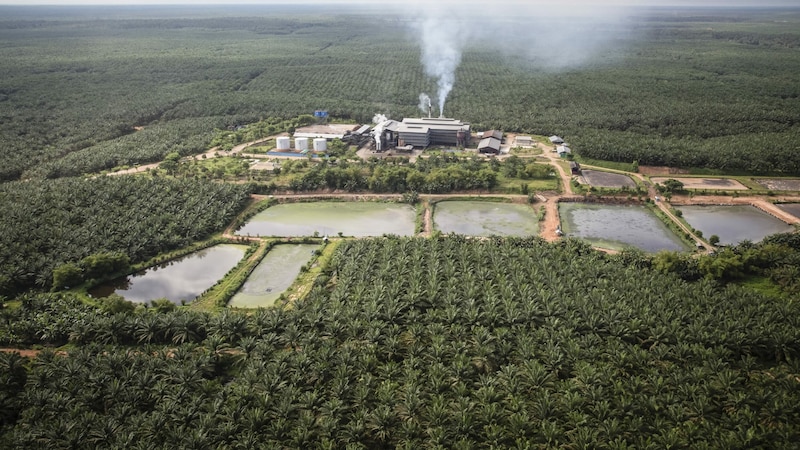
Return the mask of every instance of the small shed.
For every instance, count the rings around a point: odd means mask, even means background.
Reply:
[[[485,137],[479,142],[478,149],[479,153],[490,154],[500,154],[501,142],[499,139],[492,137]]]
[[[560,157],[565,158],[572,153],[570,148],[565,145],[561,145],[557,147],[557,153],[558,153]]]
[[[581,172],[580,164],[574,161],[570,161],[569,165],[570,167],[571,174],[576,175],[580,174]]]
[[[553,144],[563,144],[564,142],[564,141],[561,137],[554,135],[552,136],[550,136],[549,139]]]
[[[529,136],[516,136],[515,141],[515,145],[521,147],[532,147],[534,143],[533,144],[533,139]]]

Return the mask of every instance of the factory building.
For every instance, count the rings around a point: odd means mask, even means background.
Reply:
[[[456,119],[442,118],[405,118],[399,125],[396,131],[398,139],[398,145],[403,146],[408,145],[425,148],[431,146],[467,146],[470,135],[470,124],[462,122]]]

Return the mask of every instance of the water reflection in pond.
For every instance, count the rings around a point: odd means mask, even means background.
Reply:
[[[644,206],[573,203],[559,203],[559,212],[563,229],[567,237],[577,237],[588,241],[597,246],[614,249],[620,249],[630,246],[649,252],[657,252],[662,250],[677,251],[685,251],[690,249],[689,245],[684,242],[677,236],[660,220]]]
[[[704,206],[682,206],[678,208],[683,214],[684,219],[694,228],[700,230],[706,238],[716,234],[720,239],[720,244],[734,245],[746,240],[757,242],[772,234],[790,232],[795,229],[782,221],[752,206],[746,205],[734,205]]]
[[[288,289],[300,273],[301,267],[310,260],[314,252],[320,246],[311,244],[300,244],[296,245],[283,244],[273,247],[254,270],[240,290],[231,300],[229,305],[233,307],[250,308],[272,306],[282,293]]]
[[[433,217],[435,229],[445,233],[455,233],[470,236],[529,236],[538,234],[538,219],[534,210],[527,205],[480,201],[444,201],[436,203]]]
[[[413,207],[405,204],[372,202],[311,202],[275,205],[257,214],[235,234],[243,236],[276,236],[293,237],[319,235],[336,235],[340,232],[346,236],[362,237],[369,236],[380,236],[384,234],[394,234],[404,236],[413,236],[416,212]]]
[[[241,260],[248,246],[224,244],[204,249],[187,256],[162,265],[153,267],[138,273],[106,283],[90,290],[90,294],[96,297],[105,297],[114,293],[121,295],[128,301],[145,303],[155,299],[166,298],[174,303],[189,302],[219,281],[223,276]]]

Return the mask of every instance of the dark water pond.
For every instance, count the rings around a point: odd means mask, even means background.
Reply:
[[[777,206],[784,211],[796,217],[800,218],[800,203],[789,203],[785,204],[779,204],[775,206]]]
[[[470,236],[523,236],[536,235],[538,231],[538,219],[534,210],[528,205],[492,202],[474,201],[442,201],[435,205],[433,220],[435,229],[445,233],[455,233]]]
[[[289,237],[312,236],[316,232],[321,236],[326,235],[335,236],[340,232],[345,236],[362,237],[389,234],[408,236],[414,235],[416,212],[413,206],[404,204],[372,202],[310,202],[275,205],[257,214],[235,233],[242,236],[274,236]]]
[[[272,306],[282,293],[290,287],[299,274],[301,267],[310,260],[314,251],[318,249],[320,245],[306,244],[291,245],[287,243],[273,247],[254,270],[240,290],[230,301],[229,306],[243,308],[252,308]]]
[[[216,283],[241,260],[248,246],[224,244],[204,249],[187,256],[162,265],[153,267],[129,276],[117,279],[89,290],[93,297],[106,297],[114,293],[123,296],[126,300],[139,303],[145,303],[155,299],[166,298],[175,303],[190,302]]]
[[[614,249],[622,249],[626,247],[635,247],[648,252],[657,252],[662,250],[677,251],[685,251],[691,248],[674,233],[646,207],[633,205],[615,205],[572,203],[559,203],[559,213],[563,230],[567,237],[577,237],[588,241],[600,247]]]
[[[770,235],[778,233],[791,232],[795,228],[753,206],[745,205],[721,206],[682,206],[678,208],[683,214],[684,219],[694,228],[700,230],[706,238],[716,234],[720,239],[720,244],[733,245],[746,240],[757,242]]]

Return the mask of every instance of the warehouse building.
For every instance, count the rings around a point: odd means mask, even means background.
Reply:
[[[462,122],[456,119],[440,118],[405,118],[400,124],[396,131],[398,135],[398,145],[402,146],[411,145],[415,147],[444,146],[465,146],[469,143],[470,129],[470,124]]]

